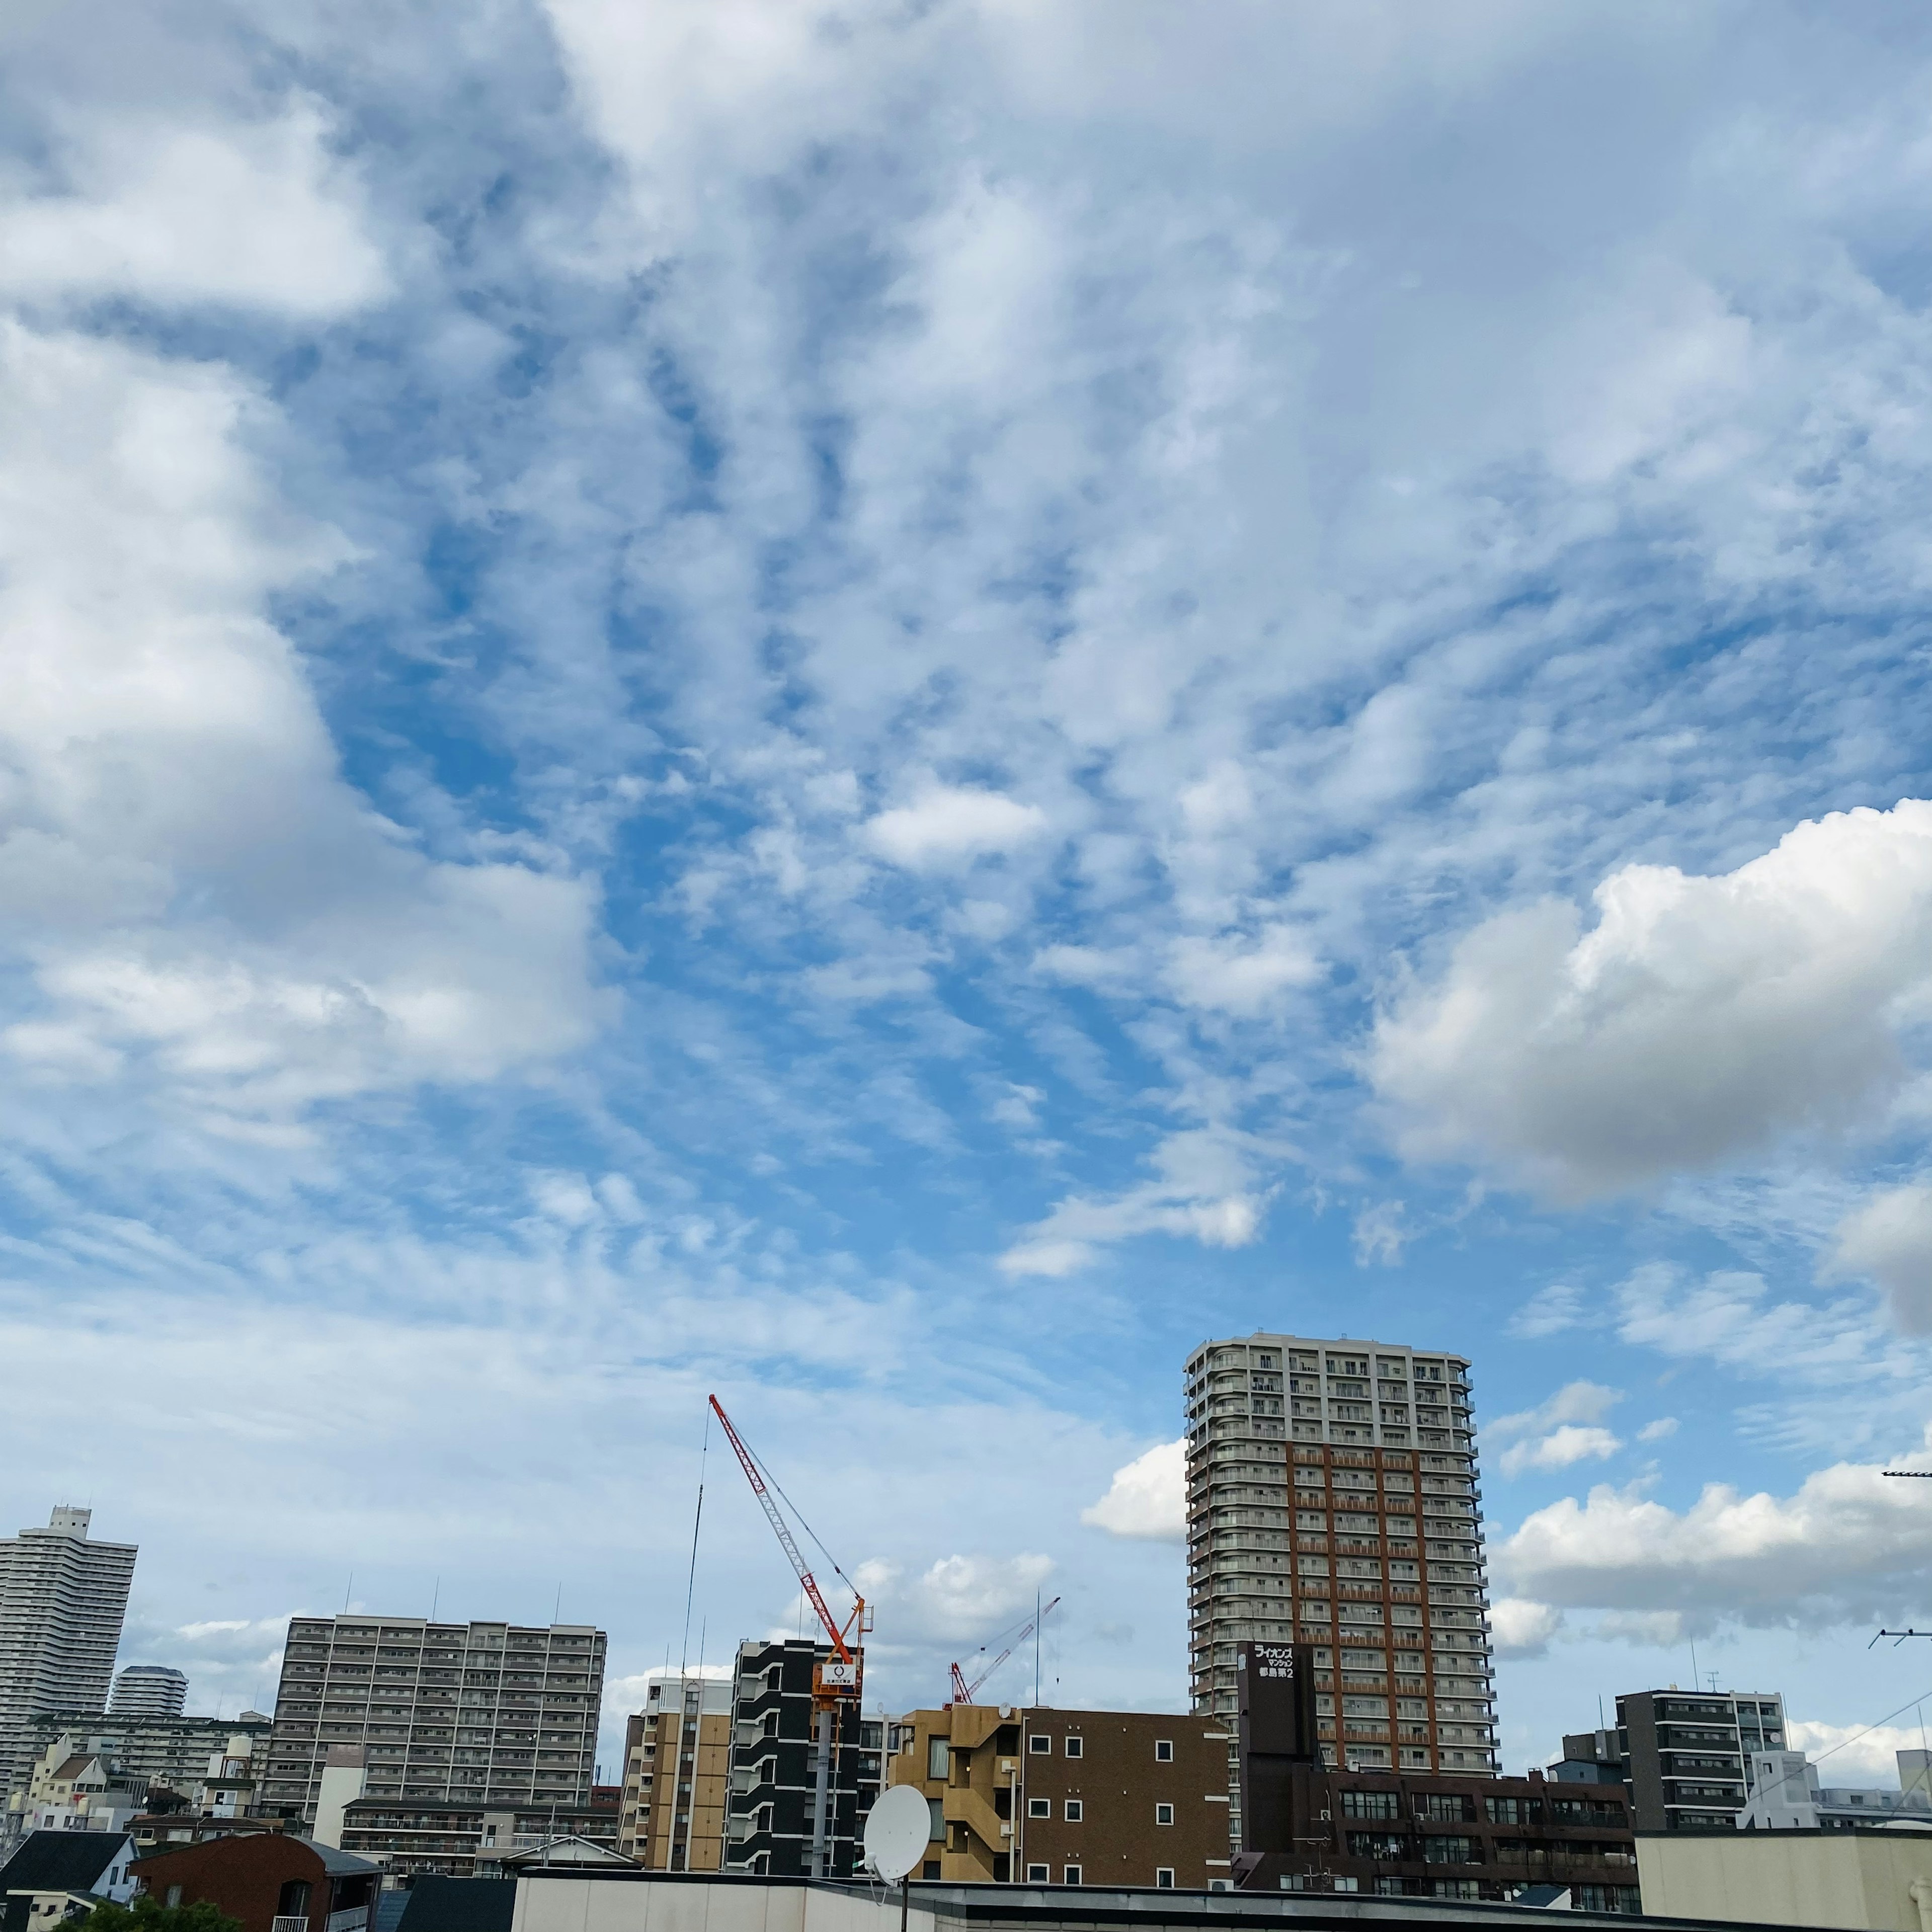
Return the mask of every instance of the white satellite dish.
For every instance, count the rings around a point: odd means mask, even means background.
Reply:
[[[928,1800],[915,1786],[902,1785],[890,1787],[876,1800],[866,1819],[863,1834],[865,1863],[889,1883],[905,1878],[924,1858],[931,1840],[931,1812]]]

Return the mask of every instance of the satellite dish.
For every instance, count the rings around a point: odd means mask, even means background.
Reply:
[[[931,1812],[928,1800],[916,1787],[909,1784],[889,1787],[874,1804],[866,1819],[862,1836],[866,1863],[888,1883],[903,1879],[923,1859],[931,1840]]]

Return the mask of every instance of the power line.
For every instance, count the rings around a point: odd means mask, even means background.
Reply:
[[[1932,1690],[1907,1700],[1895,1710],[1822,1753],[1814,1762],[1817,1762],[1856,1742],[1864,1736],[1876,1730],[1904,1712],[1924,1702],[1929,1697],[1932,1697]]]

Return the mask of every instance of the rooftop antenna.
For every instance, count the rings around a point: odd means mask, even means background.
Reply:
[[[350,1610],[350,1596],[352,1591],[353,1573],[352,1570],[349,1575],[348,1583],[345,1588],[345,1594],[344,1608],[344,1614],[346,1614]]]
[[[436,1619],[438,1605],[440,1602],[440,1574],[436,1579],[433,1591],[432,1608],[430,1615],[430,1620],[433,1624]]]

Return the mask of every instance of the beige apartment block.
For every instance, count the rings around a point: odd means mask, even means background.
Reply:
[[[1245,1640],[1310,1645],[1324,1756],[1337,1768],[1494,1774],[1493,1674],[1469,1364],[1461,1356],[1376,1342],[1258,1334],[1202,1344],[1188,1358],[1185,1374],[1192,1695],[1196,1712],[1232,1721],[1237,1652]]]
[[[957,1705],[910,1713],[892,1728],[897,1745],[888,1763],[888,1782],[920,1789],[931,1809],[932,1839],[928,1858],[912,1875],[926,1880],[1211,1889],[1230,1885],[1226,1727],[1184,1714]]]
[[[649,1686],[646,1709],[628,1718],[617,1849],[651,1870],[717,1871],[722,1869],[733,1732],[733,1686],[730,1680],[682,1676],[655,1681]]]

